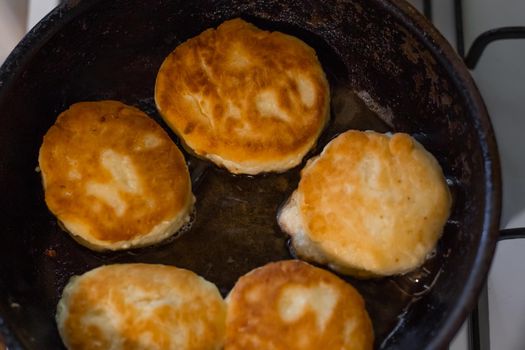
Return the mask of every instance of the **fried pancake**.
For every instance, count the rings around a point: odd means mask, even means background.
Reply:
[[[99,267],[69,281],[58,304],[56,317],[59,333],[67,349],[106,350],[183,350],[222,349],[224,341],[225,329],[226,306],[216,286],[190,271],[169,266],[142,264],[119,264]]]
[[[288,350],[293,349],[310,350],[332,350],[350,349],[354,350],[373,349],[373,329],[362,298],[354,288],[331,273],[296,260],[272,263],[252,271],[239,279],[227,298],[228,308],[226,326],[226,339],[225,350],[242,350],[257,349]]]
[[[155,99],[159,112],[170,126],[196,155],[208,159],[233,173],[256,174],[262,172],[282,172],[300,163],[304,155],[313,147],[329,116],[329,87],[324,73],[313,49],[297,38],[278,32],[263,31],[239,18],[222,23],[217,29],[209,29],[180,45],[165,59],[158,73],[155,89]]]
[[[318,157],[311,159],[302,171],[299,186],[278,215],[279,226],[292,237],[292,243],[297,255],[309,260],[329,265],[340,272],[363,277],[391,275],[407,272],[421,265],[438,241],[451,209],[451,196],[442,171],[436,159],[409,135],[400,133],[389,135],[372,132],[349,131],[340,135],[329,143]]]
[[[187,222],[194,202],[188,170],[182,154],[163,129],[139,109],[114,101],[78,102],[61,114],[45,136],[40,150],[39,161],[47,206],[77,241],[93,250],[115,250],[148,245],[161,241],[174,233]]]

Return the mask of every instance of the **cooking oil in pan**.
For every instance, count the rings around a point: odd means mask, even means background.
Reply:
[[[339,134],[349,129],[370,130],[381,132],[391,131],[388,109],[375,105],[366,93],[353,91],[348,85],[334,83],[332,78],[331,93],[332,97],[331,118],[316,146],[305,158],[302,164],[282,174],[267,174],[256,176],[237,176],[186,153],[192,180],[193,191],[197,200],[192,219],[177,235],[155,246],[127,251],[101,253],[93,252],[77,244],[55,224],[47,230],[48,234],[37,237],[37,248],[35,252],[35,262],[42,272],[37,276],[51,319],[61,292],[70,277],[103,264],[133,262],[157,263],[168,264],[192,270],[217,285],[222,294],[226,295],[240,276],[255,268],[272,261],[294,258],[287,246],[288,237],[277,226],[276,217],[279,209],[297,186],[300,178],[300,170],[308,159],[318,154],[329,141]],[[363,296],[372,319],[378,344],[383,341],[396,326],[412,301],[428,291],[439,274],[440,253],[439,252],[421,268],[409,274],[389,278],[362,280],[341,276],[357,288]],[[162,124],[161,118],[155,113],[152,99],[145,99],[140,107],[146,109]],[[178,142],[175,135],[168,130],[171,136]],[[50,250],[54,254],[45,254]]]

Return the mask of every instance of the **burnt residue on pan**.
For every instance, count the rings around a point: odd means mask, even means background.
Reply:
[[[157,113],[153,100],[153,89],[157,71],[166,55],[183,41],[227,19],[241,17],[264,29],[281,31],[299,37],[315,49],[330,81],[331,95],[331,118],[317,145],[304,159],[314,156],[336,135],[349,129],[408,132],[436,156],[443,168],[454,196],[454,208],[438,246],[423,267],[403,276],[370,280],[358,280],[343,276],[363,294],[374,326],[377,348],[423,348],[431,344],[444,345],[452,335],[436,340],[436,335],[450,318],[453,310],[467,306],[456,304],[475,265],[479,243],[487,239],[487,217],[491,226],[497,226],[497,214],[485,214],[487,203],[499,193],[497,174],[490,174],[487,167],[497,167],[497,155],[487,156],[487,139],[495,150],[483,111],[464,81],[450,73],[451,69],[465,69],[438,57],[433,29],[421,35],[416,22],[404,23],[392,2],[379,0],[329,1],[196,1],[85,0],[67,2],[25,40],[0,73],[0,150],[0,201],[3,242],[0,246],[0,313],[22,344],[29,349],[54,349],[62,347],[54,321],[56,304],[68,279],[102,264],[129,262],[166,263],[190,269],[216,284],[225,296],[241,275],[270,261],[292,258],[287,237],[278,227],[275,217],[279,208],[298,184],[301,165],[285,173],[254,176],[235,176],[185,152],[193,182],[193,189],[197,202],[191,225],[175,237],[152,247],[128,251],[97,253],[80,246],[63,230],[46,208],[39,174],[34,171],[42,138],[59,113],[77,101],[115,99],[139,107],[168,129]],[[482,267],[486,270],[492,254],[488,251]],[[168,130],[171,137],[180,145],[176,136]],[[407,13],[413,10],[403,5]]]

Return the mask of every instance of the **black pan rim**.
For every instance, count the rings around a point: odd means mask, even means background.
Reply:
[[[483,229],[473,267],[461,295],[455,302],[455,306],[449,315],[444,325],[436,334],[432,342],[428,344],[427,349],[439,349],[446,348],[476,304],[482,288],[485,282],[491,265],[499,234],[499,226],[501,211],[502,192],[501,169],[498,148],[493,127],[488,112],[478,89],[465,64],[449,43],[430,22],[411,5],[404,0],[377,0],[381,5],[402,23],[433,53],[434,57],[445,69],[460,91],[468,106],[479,117],[471,119],[478,134],[484,162],[486,194],[485,192]]]
[[[461,295],[456,301],[443,326],[436,333],[432,341],[426,348],[431,349],[440,349],[447,346],[477,302],[477,298],[486,279],[491,264],[499,234],[499,222],[501,210],[501,195],[502,191],[500,162],[495,136],[488,112],[477,88],[465,64],[444,37],[417,10],[404,0],[374,0],[377,4],[392,15],[419,39],[421,43],[431,51],[435,58],[445,69],[458,88],[468,107],[478,117],[471,120],[478,134],[484,162],[486,192],[483,206],[484,216],[483,227],[473,267]],[[21,41],[10,54],[0,69],[0,99],[5,98],[4,91],[17,80],[18,76],[23,73],[23,68],[33,53],[38,51],[43,46],[70,21],[86,9],[102,0],[68,0],[63,2],[39,22]],[[0,317],[0,331],[3,335],[7,346],[11,349],[22,349],[19,341],[8,325]]]
[[[37,52],[57,33],[70,21],[87,6],[91,6],[95,2],[91,1],[80,2],[82,1],[69,0],[62,2],[34,26],[22,39],[9,55],[0,68],[0,100],[5,98],[5,91],[8,90],[10,85],[14,84],[20,75],[23,74],[23,68],[27,63],[33,53]],[[15,350],[23,350],[22,342],[19,340],[20,335],[7,324],[2,315],[6,313],[2,306],[0,309],[0,334],[5,345],[8,349]],[[0,287],[2,290],[6,289],[1,280]],[[7,116],[1,114],[0,118],[6,118]]]

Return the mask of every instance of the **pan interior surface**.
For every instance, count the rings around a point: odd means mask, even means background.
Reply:
[[[453,211],[433,256],[420,268],[406,275],[372,280],[360,280],[344,277],[363,294],[374,326],[376,347],[397,349],[439,347],[451,339],[452,334],[441,335],[440,329],[453,318],[459,327],[458,311],[465,316],[467,306],[458,304],[473,269],[484,275],[491,258],[490,243],[480,264],[480,244],[489,240],[487,227],[497,226],[496,208],[490,208],[491,193],[499,191],[497,180],[491,188],[489,168],[497,165],[497,154],[488,159],[486,142],[493,142],[490,127],[478,121],[480,111],[464,87],[450,73],[450,67],[443,63],[420,37],[392,11],[392,5],[381,1],[266,1],[146,1],[133,0],[89,1],[64,3],[29,35],[3,68],[0,77],[0,174],[2,238],[4,242],[0,247],[0,310],[5,322],[23,347],[29,349],[58,349],[63,347],[56,329],[54,312],[62,290],[70,277],[104,264],[131,262],[164,263],[192,270],[218,286],[225,296],[241,275],[268,262],[291,258],[287,236],[278,228],[275,217],[279,208],[297,186],[300,170],[307,159],[319,153],[333,137],[349,129],[403,132],[411,134],[436,156],[444,171],[454,197]],[[39,173],[35,171],[42,137],[60,112],[75,102],[106,99],[115,99],[140,108],[161,124],[176,142],[181,144],[158,115],[153,100],[155,78],[162,61],[177,45],[209,28],[238,16],[266,30],[278,30],[298,37],[315,49],[329,80],[331,92],[331,118],[317,145],[299,166],[285,173],[253,176],[235,176],[186,153],[197,203],[191,224],[183,233],[158,245],[144,249],[106,253],[92,252],[74,242],[61,228],[46,207]],[[477,291],[470,289],[473,299]]]

